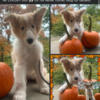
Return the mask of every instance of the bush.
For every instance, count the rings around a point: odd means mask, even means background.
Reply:
[[[63,20],[62,21],[61,16],[57,16],[55,17],[59,19],[59,21],[58,21],[54,24],[51,25],[51,34],[55,36],[58,35],[58,36],[62,36],[64,33],[65,32]]]
[[[53,70],[53,81],[54,85],[60,84],[64,83],[65,80],[64,79],[63,70],[61,66],[61,64],[57,64],[57,66],[56,64],[57,68],[54,72]]]

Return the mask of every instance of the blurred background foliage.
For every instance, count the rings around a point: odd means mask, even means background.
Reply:
[[[89,5],[88,3],[88,5],[78,4],[67,4],[65,5],[52,5],[51,10],[51,34],[54,36],[62,36],[64,34],[65,30],[63,24],[64,24],[62,18],[60,14],[61,10],[65,9],[66,8],[74,8],[76,10],[82,9],[86,9],[86,11],[83,17],[83,21],[85,29],[86,31],[88,28],[89,23],[88,16],[91,16],[92,17],[92,21],[93,25],[92,26],[92,30],[99,32],[100,32],[100,5],[93,4]]]

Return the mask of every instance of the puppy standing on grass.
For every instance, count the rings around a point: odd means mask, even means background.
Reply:
[[[42,18],[46,10],[46,8],[41,8],[41,9],[37,11],[32,13],[20,14],[11,14],[5,18],[5,21],[10,23],[11,27],[12,33],[13,34],[16,36],[16,40],[14,42],[12,54],[12,58],[14,66],[14,77],[15,81],[13,89],[14,93],[14,95],[13,100],[26,100],[26,78],[29,73],[31,73],[31,71],[35,71],[35,76],[40,89],[41,94],[42,93],[49,94],[49,88],[47,84],[42,80],[39,71],[39,65],[40,65],[41,71],[41,72],[44,76],[44,64],[42,56],[43,52],[43,48],[41,43],[38,40],[39,32],[41,28]],[[40,64],[39,63],[40,61]]]
[[[74,11],[74,9],[70,9],[72,10],[63,10],[61,13],[61,14],[63,18],[64,24],[65,24],[67,28],[69,33],[70,33],[71,37],[76,36],[77,36],[80,40],[83,34],[84,28],[84,27],[82,19],[82,16],[85,11],[86,10],[82,10]],[[62,44],[66,41],[68,37],[67,38],[67,34],[65,34],[59,41],[60,44]]]
[[[82,78],[83,80],[84,78],[82,67],[82,62],[85,60],[81,58],[71,59],[69,59],[65,57],[64,57],[62,58],[61,59],[61,63],[63,64],[63,68],[66,75],[70,83],[70,84],[74,85],[78,85],[79,82],[82,82]],[[67,87],[67,83],[64,83],[59,89],[59,91],[60,93],[64,91]]]

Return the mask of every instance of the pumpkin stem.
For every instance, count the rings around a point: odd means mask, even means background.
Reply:
[[[90,22],[88,31],[91,32],[92,30],[92,19],[89,15],[89,22]]]
[[[65,24],[64,25],[64,26],[66,33],[68,37],[68,39],[72,40],[71,39],[71,37],[69,33]]]
[[[90,81],[92,78],[92,67],[90,65],[88,66],[90,71],[88,78]]]
[[[68,87],[66,88],[72,88],[72,84],[69,83],[71,82],[69,82],[67,77],[65,73],[64,72],[64,77],[67,83]]]

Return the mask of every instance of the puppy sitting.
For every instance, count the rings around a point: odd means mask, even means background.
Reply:
[[[68,32],[69,32],[71,37],[76,36],[79,38],[77,39],[81,39],[82,35],[83,35],[84,27],[82,19],[82,16],[85,11],[86,10],[82,10],[74,11],[74,9],[70,9],[72,10],[63,10],[61,13],[64,23],[66,26],[68,30]],[[62,38],[61,36],[61,39],[59,41],[60,44],[63,44],[68,38],[66,33]]]
[[[63,65],[64,72],[65,72],[68,79],[70,83],[70,84],[74,85],[78,85],[79,81],[80,83],[84,77],[82,69],[82,62],[85,61],[81,58],[73,59],[69,59],[65,57],[63,57],[62,59],[61,57],[61,62]],[[59,92],[63,92],[67,87],[67,83],[65,83],[59,88]]]
[[[11,25],[12,34],[14,34],[16,38],[16,40],[14,41],[12,53],[12,58],[14,66],[14,86],[12,90],[14,93],[14,95],[13,100],[26,100],[26,79],[27,75],[33,71],[35,72],[35,76],[32,77],[36,77],[37,82],[39,86],[41,94],[42,93],[49,94],[49,88],[46,83],[42,80],[39,72],[39,67],[40,65],[41,72],[44,76],[44,65],[43,58],[42,53],[43,55],[43,49],[42,45],[38,40],[39,33],[41,28],[42,18],[46,10],[46,8],[41,8],[41,9],[36,11],[32,13],[20,14],[11,14],[5,18],[5,21],[10,23],[9,24]]]

